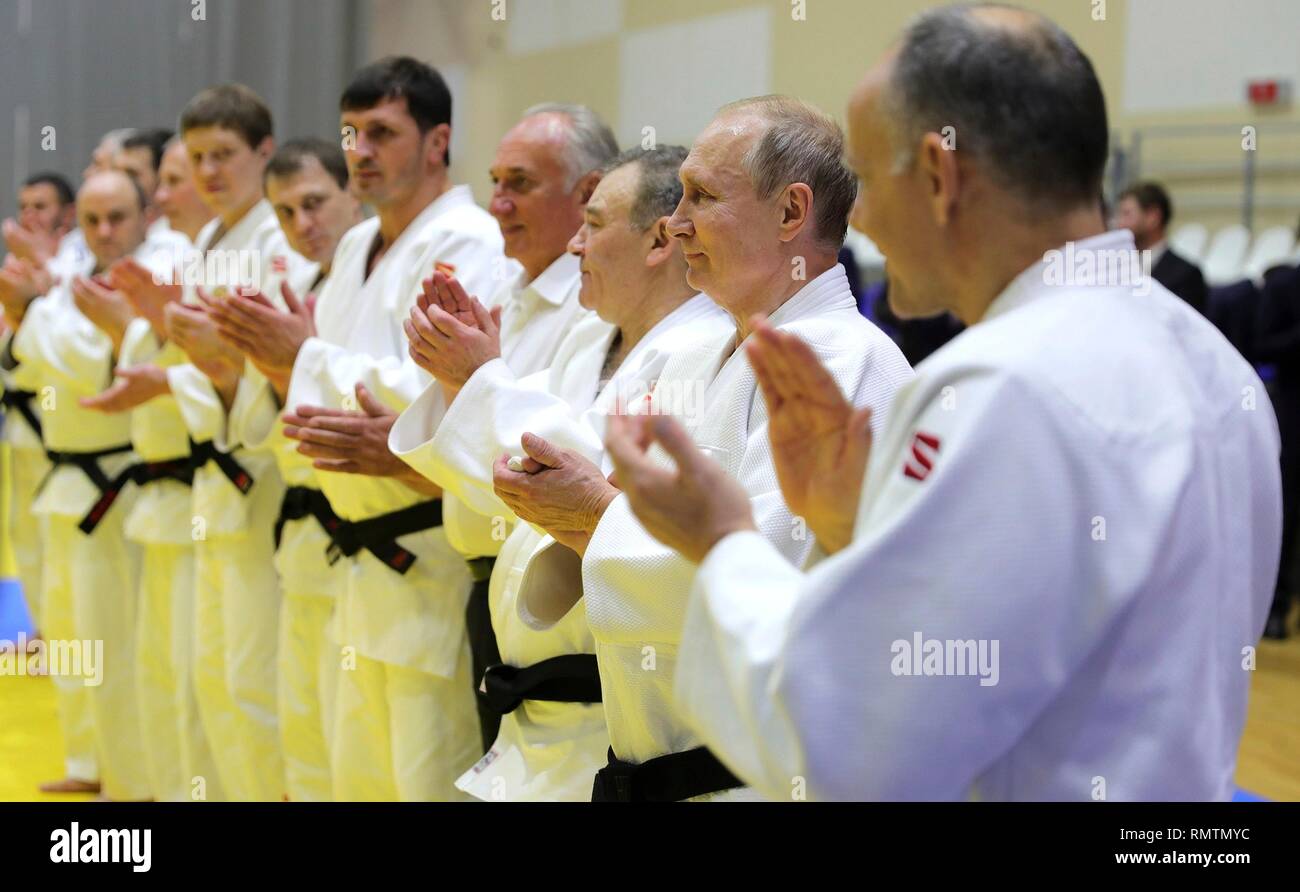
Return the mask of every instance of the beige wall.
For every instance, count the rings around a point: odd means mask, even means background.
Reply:
[[[840,117],[857,77],[890,45],[912,14],[935,4],[913,0],[805,0],[803,21],[794,19],[795,0],[622,0],[620,28],[571,46],[511,53],[510,18],[544,10],[548,15],[598,19],[594,6],[619,0],[504,0],[505,22],[493,18],[494,0],[372,0],[375,14],[371,32],[372,56],[409,52],[448,70],[458,91],[456,176],[472,184],[480,201],[488,196],[487,166],[498,138],[528,105],[547,99],[577,101],[591,105],[617,128],[626,110],[620,107],[620,36],[669,25],[695,22],[728,11],[768,9],[770,90],[801,96]],[[1124,112],[1128,12],[1130,0],[1106,0],[1104,20],[1094,19],[1095,0],[1023,0],[1022,5],[1044,12],[1068,30],[1093,60],[1107,96],[1113,126],[1127,145],[1134,127],[1156,124],[1212,123],[1234,125],[1222,134],[1193,141],[1147,143],[1143,158],[1151,162],[1214,162],[1220,172],[1179,176],[1164,170],[1176,199],[1187,199],[1183,219],[1198,218],[1215,225],[1239,217],[1234,207],[1209,207],[1216,197],[1229,205],[1240,192],[1241,125],[1260,126],[1260,159],[1287,160],[1300,168],[1300,132],[1286,138],[1269,134],[1268,125],[1273,121],[1300,122],[1296,107],[1261,115],[1243,101],[1237,105],[1134,115]],[[1287,207],[1262,211],[1257,223],[1294,223],[1300,207],[1300,174],[1280,173],[1261,177],[1261,203],[1287,203]],[[1240,15],[1250,0],[1217,5],[1223,15]],[[692,134],[660,133],[659,139],[689,141]],[[1150,60],[1151,76],[1159,76],[1159,60]],[[1259,22],[1260,28],[1283,27],[1282,23]],[[729,58],[721,53],[715,64],[726,67]],[[1284,26],[1300,31],[1300,17]],[[630,140],[626,125],[619,136]],[[543,5],[525,11],[526,3]]]

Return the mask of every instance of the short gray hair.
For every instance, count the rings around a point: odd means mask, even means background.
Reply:
[[[719,116],[737,112],[754,112],[770,124],[742,159],[742,165],[748,174],[760,200],[765,200],[792,183],[804,183],[813,192],[814,234],[816,241],[828,249],[838,250],[846,235],[849,216],[857,196],[857,179],[844,161],[844,133],[833,119],[809,103],[788,96],[770,95],[729,103],[720,109]]]
[[[622,152],[601,170],[606,175],[625,166],[636,165],[638,179],[629,216],[630,226],[643,233],[662,217],[671,216],[681,200],[683,189],[679,176],[680,168],[688,153],[686,148],[674,145],[663,145],[647,149],[639,146]]]
[[[564,160],[567,169],[566,189],[572,189],[583,176],[604,166],[619,153],[618,144],[611,129],[593,110],[584,105],[570,103],[548,102],[532,106],[523,113],[520,120],[543,114],[555,114],[565,117],[568,122]]]
[[[920,14],[906,29],[882,103],[893,139],[896,170],[911,164],[923,136],[951,127],[958,152],[976,161],[995,183],[1034,205],[1058,208],[1095,203],[1100,192],[1108,151],[1109,134],[1104,96],[1090,60],[1062,28],[1037,13],[993,5],[940,7]],[[978,13],[985,9],[1024,16],[1024,27],[984,19]]]

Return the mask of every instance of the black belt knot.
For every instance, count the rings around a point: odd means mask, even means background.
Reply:
[[[493,710],[503,715],[513,711],[526,700],[591,703],[603,702],[596,656],[589,654],[575,654],[554,657],[526,667],[517,667],[498,663],[488,667],[483,676],[483,694]]]
[[[230,453],[220,451],[211,440],[199,442],[190,439],[190,460],[195,471],[211,462],[215,463],[224,476],[243,494],[247,494],[255,483],[254,479]]]
[[[5,390],[0,396],[0,405],[18,412],[32,429],[38,437],[43,437],[43,431],[41,421],[36,415],[31,405],[36,396],[36,392],[20,390]]]
[[[351,522],[342,519],[334,512],[326,496],[319,490],[301,486],[287,489],[275,530],[275,541],[278,548],[284,523],[311,515],[315,517],[332,542],[326,550],[327,561],[332,565],[342,556],[353,556],[364,549],[395,572],[405,575],[417,557],[395,541],[401,536],[442,526],[441,499],[435,499],[362,521]]]

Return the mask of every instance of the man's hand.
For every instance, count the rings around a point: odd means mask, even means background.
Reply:
[[[298,353],[303,343],[316,334],[311,307],[298,298],[286,281],[281,286],[281,293],[288,311],[278,309],[262,294],[237,293],[223,301],[208,302],[208,313],[215,323],[219,335],[224,342],[243,353],[273,385],[282,400]]]
[[[403,325],[409,344],[409,354],[418,365],[447,387],[459,389],[481,365],[501,355],[499,336],[501,308],[496,306],[490,313],[477,299],[467,295],[458,280],[436,271],[432,278],[422,281],[423,291]]]
[[[610,483],[598,467],[579,453],[557,447],[540,437],[526,432],[520,440],[526,454],[521,471],[512,470],[505,455],[493,464],[494,492],[520,519],[543,528],[556,539],[580,554],[585,553],[586,545],[609,504],[620,491]]]
[[[871,445],[870,408],[856,409],[845,399],[829,372],[822,366],[812,349],[796,336],[776,330],[765,322],[755,319],[754,337],[746,349],[767,403],[769,418],[769,434],[775,467],[785,502],[797,516],[803,517],[825,551],[832,554],[846,546],[851,540]]]
[[[43,266],[37,266],[12,254],[6,256],[0,271],[0,304],[14,329],[19,325],[31,301],[53,288],[53,278]]]
[[[54,257],[57,251],[59,235],[43,233],[28,229],[22,226],[10,217],[2,222],[0,229],[7,247],[13,255],[34,265],[42,267]]]
[[[667,416],[610,416],[607,425],[606,446],[615,468],[615,482],[626,493],[634,513],[653,536],[693,562],[700,563],[718,541],[733,532],[756,529],[748,494],[720,465],[703,454],[678,422]],[[651,442],[658,441],[678,465],[675,471],[660,467],[645,454]]]
[[[166,331],[186,353],[192,363],[212,381],[227,409],[232,405],[244,365],[244,356],[219,338],[216,325],[203,309],[176,303],[168,303],[164,312]],[[206,297],[200,288],[200,297]]]
[[[77,277],[72,280],[71,289],[74,302],[81,313],[112,339],[114,355],[120,352],[127,327],[134,315],[131,305],[123,294],[110,288],[91,278]]]
[[[116,379],[111,386],[96,396],[79,399],[79,404],[84,408],[112,414],[128,411],[159,396],[171,392],[165,370],[155,365],[147,364],[121,368],[115,371]]]
[[[148,320],[156,336],[161,340],[166,339],[166,328],[165,309],[167,305],[180,302],[182,288],[176,284],[167,285],[157,283],[152,272],[133,258],[127,257],[113,264],[109,271],[109,279],[113,288],[124,293],[138,314]]]
[[[441,496],[441,488],[420,475],[388,450],[388,436],[398,414],[377,399],[359,382],[355,391],[361,412],[303,405],[282,415],[285,436],[299,441],[298,452],[313,459],[313,468],[325,471],[395,478],[417,492],[433,497]]]

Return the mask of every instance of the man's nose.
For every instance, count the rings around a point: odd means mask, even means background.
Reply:
[[[666,225],[667,230],[670,236],[681,239],[689,237],[694,234],[694,230],[693,225],[688,216],[682,210],[680,203],[672,215],[669,219]]]

